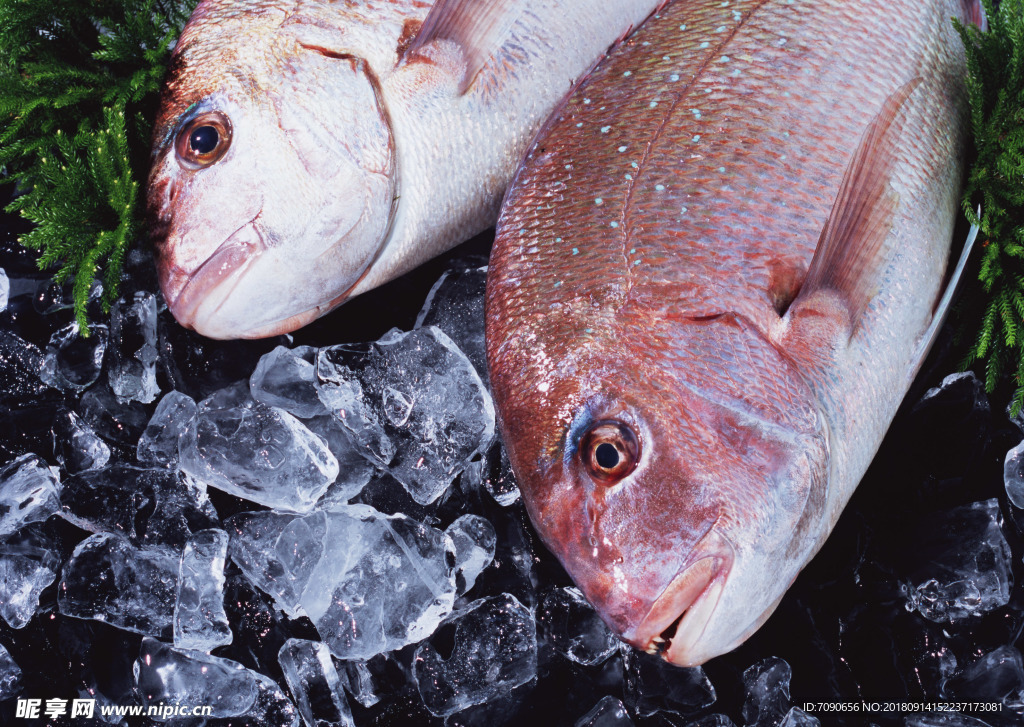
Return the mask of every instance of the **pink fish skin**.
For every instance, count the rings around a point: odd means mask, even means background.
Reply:
[[[506,198],[491,259],[487,299],[488,360],[500,425],[533,524],[607,623],[626,641],[681,665],[696,665],[738,646],[769,617],[796,576],[823,543],[868,466],[926,350],[946,269],[961,180],[965,121],[964,59],[950,18],[978,18],[979,3],[956,0],[692,0],[675,2],[651,19],[595,69],[542,130]]]

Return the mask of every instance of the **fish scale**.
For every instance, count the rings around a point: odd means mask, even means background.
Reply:
[[[488,286],[488,359],[502,430],[526,505],[538,531],[603,617],[624,639],[680,664],[698,663],[739,644],[769,616],[798,572],[823,543],[872,458],[916,369],[943,280],[960,184],[965,115],[964,60],[950,17],[977,18],[977,3],[946,0],[889,3],[792,0],[741,2],[676,1],[660,12],[603,61],[549,120],[520,169],[505,202],[492,255]],[[614,446],[625,471],[610,476],[590,457],[603,436]],[[821,250],[823,275],[803,287],[831,214],[838,247]],[[852,204],[867,200],[856,215],[832,214],[849,168],[867,170],[847,183]]]

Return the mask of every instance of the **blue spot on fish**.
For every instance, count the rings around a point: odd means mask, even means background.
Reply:
[[[572,254],[574,255],[578,255],[579,253],[579,252],[578,248],[574,247],[573,249],[572,247]]]

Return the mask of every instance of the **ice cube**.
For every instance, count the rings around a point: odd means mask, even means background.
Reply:
[[[1006,702],[1008,696],[1012,701],[1024,688],[1024,661],[1019,651],[1012,646],[1005,645],[997,648],[964,667],[960,673],[946,680],[941,686],[941,696],[955,702],[980,702],[995,703]]]
[[[419,641],[433,631],[454,604],[455,584],[450,560],[453,547],[449,538],[442,532],[401,515],[385,516],[366,505],[351,505],[301,516],[270,512],[237,514],[227,521],[232,533],[231,558],[258,586],[274,597],[278,606],[291,616],[307,615],[314,622],[325,644],[340,659],[363,659]]]
[[[820,727],[820,721],[814,716],[809,714],[799,707],[793,706],[786,714],[779,724],[779,727]]]
[[[135,544],[167,544],[181,548],[193,532],[214,526],[218,517],[203,487],[180,473],[163,469],[145,469],[124,465],[114,465],[108,468],[80,473],[67,481],[61,494],[61,516],[78,527],[93,532],[113,532],[125,534]]]
[[[622,644],[620,648],[624,656],[625,686],[624,693],[626,704],[632,707],[638,716],[647,717],[659,712],[664,712],[687,716],[711,705],[717,698],[715,690],[702,667],[678,667],[668,663],[659,657],[639,651]]]
[[[486,451],[494,437],[494,411],[490,396],[472,364],[445,334],[432,326],[405,333],[394,330],[376,342],[359,346],[347,345],[321,348],[317,361],[318,386],[322,401],[352,430],[357,440],[368,449],[368,456],[389,467],[390,474],[401,482],[420,505],[435,502],[472,458]],[[394,457],[387,457],[391,447]]]
[[[444,332],[470,360],[483,381],[487,383],[484,306],[487,266],[463,270],[451,270],[444,273],[431,289],[417,318],[415,328],[426,326],[435,326]]]
[[[79,415],[93,428],[95,432],[108,441],[134,450],[147,424],[149,417],[145,406],[138,402],[121,403],[106,385],[96,385],[83,394],[80,402]]]
[[[301,419],[311,418],[328,413],[320,400],[315,384],[315,365],[317,350],[309,346],[302,346],[291,349],[279,346],[261,358],[249,381],[253,398],[267,405],[282,409]]]
[[[170,639],[173,633],[174,598],[177,587],[180,553],[165,546],[136,548],[123,536],[107,533],[97,533],[80,542],[64,567],[58,593],[58,609],[65,615],[102,621],[130,631]]]
[[[742,712],[747,727],[774,727],[782,722],[790,710],[790,684],[792,673],[790,665],[779,657],[768,657],[753,665],[743,672],[743,680],[746,690],[746,696]]]
[[[604,697],[588,712],[575,723],[575,727],[633,727],[633,723],[629,716],[623,703],[611,695]]]
[[[339,464],[322,439],[313,434],[291,414],[248,398],[240,402],[233,390],[229,395],[214,395],[200,403],[195,426],[185,431],[180,439],[180,468],[201,482],[239,497],[271,507],[296,512],[308,512],[338,475]]]
[[[59,558],[52,545],[41,538],[30,535],[0,544],[0,615],[13,629],[20,629],[27,625],[38,609],[40,593],[55,580],[60,565]]]
[[[0,330],[0,399],[12,399],[22,402],[36,399],[47,391],[48,387],[40,378],[43,362],[43,353],[38,347],[9,331]]]
[[[358,446],[351,438],[349,433],[337,419],[328,414],[303,421],[309,430],[324,440],[328,448],[338,461],[339,473],[317,505],[318,509],[330,509],[334,506],[346,503],[361,492],[371,479],[375,470],[372,464],[360,454]]]
[[[19,690],[19,685],[22,676],[22,672],[11,656],[7,648],[2,644],[0,644],[0,700],[6,700],[16,695]]]
[[[3,268],[0,268],[0,313],[6,310],[8,303],[10,288],[10,282]]]
[[[211,707],[209,718],[245,717],[257,724],[278,727],[299,727],[298,711],[274,681],[231,660],[168,646],[150,638],[145,638],[134,666],[135,681],[138,693],[142,698],[144,708],[173,709],[175,705]],[[177,715],[172,712],[156,716],[159,721],[166,721]]]
[[[429,711],[436,716],[449,716],[472,705],[485,703],[506,695],[512,689],[537,677],[537,653],[536,626],[532,612],[509,593],[475,601],[449,618],[441,629],[454,629],[451,653],[446,658],[433,643],[438,635],[420,645],[414,654],[413,674],[418,690]]]
[[[135,293],[130,303],[120,300],[115,303],[111,312],[110,332],[111,336],[111,358],[108,376],[111,389],[120,400],[147,403],[154,401],[160,392],[156,377],[156,362],[158,358],[157,319],[157,303],[155,294],[141,291]]]
[[[224,571],[229,539],[227,533],[221,530],[211,529],[197,532],[188,539],[180,560],[178,585],[174,609],[174,643],[177,648],[210,651],[216,647],[231,643],[232,636],[224,606]]]
[[[542,636],[558,653],[579,664],[591,666],[601,663],[618,650],[618,640],[576,587],[550,588],[542,595],[537,608],[537,620]]]
[[[176,467],[179,460],[179,440],[182,433],[194,426],[197,410],[196,402],[190,397],[177,391],[170,391],[161,399],[138,443],[136,453],[138,461],[142,464],[163,467]]]
[[[456,581],[458,585],[457,592],[460,595],[472,589],[477,577],[494,559],[496,543],[496,536],[494,528],[489,521],[479,515],[467,514],[458,518],[447,528],[446,533],[451,537],[455,550],[455,563]]]
[[[324,644],[308,640],[290,639],[283,646],[279,655],[279,661],[287,683],[296,703],[300,714],[307,727],[334,727],[340,725],[355,727],[350,709],[342,688],[342,683],[331,658],[330,651]]]
[[[925,523],[914,554],[922,564],[904,581],[903,590],[907,598],[906,609],[919,611],[925,618],[935,622],[947,622],[983,614],[1007,604],[1010,598],[1011,552],[1000,527],[1001,517],[997,499],[991,499],[956,508],[932,517]]]
[[[109,461],[111,454],[110,447],[73,411],[63,408],[58,414],[53,426],[54,454],[58,461],[70,475],[84,471],[104,468]]]
[[[1007,452],[1004,462],[1004,485],[1010,502],[1017,508],[1024,508],[1024,440],[1018,445]]]
[[[75,392],[84,390],[90,386],[99,378],[107,345],[108,332],[106,326],[94,324],[89,329],[89,337],[81,336],[77,322],[58,331],[51,336],[44,358],[40,377],[42,381],[56,389]]]
[[[0,538],[7,537],[29,523],[44,521],[59,509],[61,486],[57,467],[47,467],[35,454],[25,454],[4,466],[0,471]]]

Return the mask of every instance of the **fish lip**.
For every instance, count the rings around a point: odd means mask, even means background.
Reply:
[[[705,660],[696,657],[688,646],[694,644],[702,635],[718,603],[735,559],[734,548],[725,536],[712,528],[698,544],[674,578],[658,597],[629,640],[635,647],[653,654],[659,653],[668,661],[679,666],[693,666]],[[675,631],[667,641],[661,635],[677,623]]]
[[[197,327],[197,315],[201,306],[209,300],[208,294],[219,289],[219,299],[209,313],[215,313],[223,304],[237,285],[242,275],[255,259],[267,249],[253,218],[233,233],[202,263],[192,273],[187,275],[187,281],[174,300],[167,305],[175,319],[183,326],[203,333],[201,324]]]

